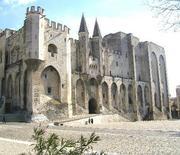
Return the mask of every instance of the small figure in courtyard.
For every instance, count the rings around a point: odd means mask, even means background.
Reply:
[[[91,118],[91,124],[93,124],[93,118]]]
[[[90,125],[91,123],[91,119],[89,117],[88,122]]]

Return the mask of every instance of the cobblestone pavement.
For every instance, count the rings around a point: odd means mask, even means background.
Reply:
[[[53,132],[64,138],[71,138],[76,139],[82,134],[85,136],[87,136],[94,131],[100,136],[101,140],[100,142],[94,145],[94,149],[98,151],[102,150],[111,154],[115,153],[118,154],[154,154],[180,154],[180,120],[174,121],[160,121],[138,122],[125,122],[104,124],[99,125],[65,126],[49,126],[47,129],[48,134]],[[8,123],[6,124],[0,124],[0,154],[5,155],[15,155],[24,152],[30,152],[33,147],[29,146],[29,142],[32,142],[31,136],[33,133],[33,128],[39,125],[34,123]],[[41,125],[45,126],[48,124],[43,124]]]

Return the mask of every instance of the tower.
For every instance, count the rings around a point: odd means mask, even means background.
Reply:
[[[44,17],[45,17],[43,13],[44,13],[44,9],[43,9],[40,7],[35,8],[35,6],[31,6],[31,8],[28,7],[27,10],[26,14],[26,18],[24,22],[25,34],[25,43],[26,55],[26,59],[37,59],[44,60],[44,45],[43,47],[44,41]]]
[[[102,73],[102,38],[98,22],[97,23],[97,19],[96,19],[94,27],[92,42],[92,53],[93,57],[98,59],[99,67],[99,72]]]
[[[88,56],[89,58],[89,34],[86,23],[84,16],[84,15],[83,13],[81,20],[79,31],[78,36],[79,34],[79,59],[78,57],[79,61],[79,65],[78,63],[79,67],[78,65],[80,71],[83,73],[87,73],[89,65],[88,61],[89,62]]]

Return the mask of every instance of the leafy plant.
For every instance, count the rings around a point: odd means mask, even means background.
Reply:
[[[68,139],[70,140],[63,139],[59,139],[58,135],[57,135],[54,133],[47,135],[45,131],[45,129],[41,128],[41,126],[34,128],[34,133],[32,137],[35,142],[37,143],[33,144],[34,148],[33,147],[34,152],[38,155],[83,155],[83,153],[88,152],[90,151],[92,155],[97,155],[97,152],[93,153],[93,149],[92,144],[97,142],[100,141],[100,137],[95,135],[95,133],[92,133],[89,138],[85,138],[85,137],[81,135],[81,137],[77,140]],[[102,151],[100,154],[101,155],[105,155]]]

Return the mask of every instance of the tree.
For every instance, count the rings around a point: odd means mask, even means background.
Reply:
[[[173,29],[174,31],[178,31],[180,28],[180,0],[147,0],[147,3],[154,12],[155,10],[156,15],[160,18],[162,19],[163,27],[163,29],[167,30],[169,29]]]

